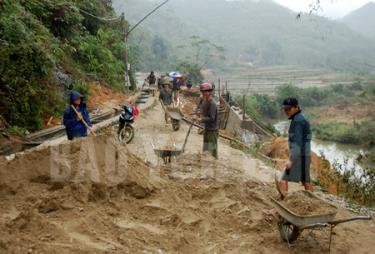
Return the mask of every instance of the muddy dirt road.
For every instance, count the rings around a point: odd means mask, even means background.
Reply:
[[[0,253],[280,253],[328,253],[328,231],[305,232],[290,250],[280,238],[274,222],[265,218],[262,211],[271,207],[268,197],[277,195],[272,183],[273,171],[262,163],[231,147],[224,141],[220,141],[219,153],[220,161],[201,154],[202,138],[194,129],[188,142],[186,154],[167,166],[157,159],[151,147],[151,141],[160,146],[176,143],[177,148],[182,145],[187,126],[183,125],[179,132],[172,132],[172,127],[164,123],[160,105],[156,105],[153,109],[146,112],[138,119],[136,136],[132,144],[126,147],[118,143],[112,134],[67,142],[18,155],[13,161],[0,160]],[[335,231],[332,253],[373,253],[375,234],[374,220],[369,222],[357,222],[341,225]],[[351,214],[342,210],[338,216],[345,217]]]

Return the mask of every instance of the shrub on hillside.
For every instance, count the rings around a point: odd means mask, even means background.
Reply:
[[[101,0],[83,1],[79,0],[2,0],[0,7],[0,87],[0,115],[11,125],[32,130],[41,129],[44,117],[62,113],[60,108],[65,99],[61,95],[66,94],[63,86],[60,87],[54,84],[53,74],[57,69],[67,74],[74,80],[84,80],[88,78],[103,79],[112,86],[119,88],[123,80],[125,47],[123,40],[123,26],[127,23],[119,20],[113,23],[107,22],[93,18],[89,15],[84,15],[82,11],[88,12],[98,16],[115,16],[109,0]]]
[[[9,124],[24,127],[34,131],[42,126],[42,116],[43,112],[48,111],[52,102],[50,99],[50,81],[53,64],[53,50],[56,46],[56,41],[50,37],[47,29],[32,14],[25,12],[24,8],[17,4],[13,4],[9,1],[5,1],[4,9],[0,14],[0,36],[1,40],[0,55],[0,83],[1,87],[0,94],[0,112]]]

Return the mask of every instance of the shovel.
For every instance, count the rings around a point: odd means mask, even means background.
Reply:
[[[82,117],[82,121],[86,128],[89,130],[90,134],[91,134],[95,137],[96,135],[93,130]],[[79,113],[77,109],[72,105],[71,106],[71,107],[75,112],[78,116],[79,114]]]
[[[184,143],[182,147],[182,153],[183,151],[184,153],[185,149],[187,142],[189,136],[192,128],[194,125],[194,123],[192,123],[189,128],[187,134],[185,138]],[[196,109],[194,113],[195,114],[197,114],[203,102],[203,100],[200,100],[199,104]]]

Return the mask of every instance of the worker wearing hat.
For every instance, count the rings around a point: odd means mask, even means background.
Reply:
[[[92,126],[87,108],[86,103],[83,102],[83,96],[79,92],[75,91],[71,91],[69,97],[70,104],[65,111],[63,117],[63,123],[66,129],[67,136],[69,140],[73,140],[75,138],[81,137],[85,137],[92,133]]]
[[[170,81],[168,77],[165,77],[161,82],[163,87],[160,91],[159,95],[159,99],[161,103],[165,106],[170,106],[172,103],[172,91],[170,88]],[[165,120],[168,125],[169,120],[169,116],[165,111]]]
[[[212,84],[208,83],[200,84],[200,90],[202,93],[203,100],[203,104],[201,108],[202,112],[201,113],[201,121],[204,125],[204,132],[203,137],[204,135],[203,146],[203,151],[207,151],[211,153],[213,157],[218,158],[218,138],[219,134],[218,121],[218,109],[216,104],[212,97],[212,93],[214,89]]]
[[[288,132],[289,150],[289,159],[286,165],[285,170],[280,185],[280,189],[283,193],[288,191],[288,182],[302,182],[306,190],[312,191],[312,188],[310,176],[311,150],[311,144],[312,134],[309,121],[302,112],[297,99],[292,97],[287,97],[284,101],[282,106],[285,113],[291,122],[291,124]]]

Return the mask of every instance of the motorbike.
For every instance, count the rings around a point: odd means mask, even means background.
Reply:
[[[132,141],[135,135],[134,122],[135,117],[134,117],[132,108],[130,107],[124,107],[124,111],[122,112],[120,116],[119,123],[118,138],[120,142],[128,144]]]

